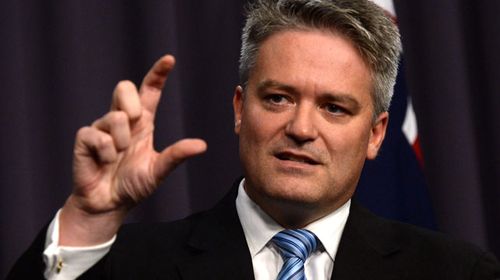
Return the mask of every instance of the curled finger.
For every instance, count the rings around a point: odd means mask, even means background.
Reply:
[[[76,141],[75,156],[94,157],[99,163],[103,163],[105,164],[114,162],[117,158],[117,153],[112,136],[96,128],[92,127],[84,127],[79,130],[77,134]]]
[[[142,107],[138,91],[135,85],[131,81],[125,80],[119,82],[116,86],[113,93],[113,98],[111,108],[112,111],[122,111],[126,113],[130,121],[134,121],[140,118],[142,111]]]
[[[118,151],[125,150],[130,145],[131,135],[128,115],[122,111],[111,111],[105,115],[101,118],[95,121],[92,126],[104,132],[109,133]]]

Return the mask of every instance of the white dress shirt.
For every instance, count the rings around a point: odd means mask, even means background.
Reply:
[[[284,229],[278,224],[268,215],[254,202],[250,199],[243,188],[244,179],[240,184],[236,201],[236,206],[238,214],[246,239],[251,254],[255,280],[263,280],[276,279],[283,264],[283,261],[277,249],[273,243],[269,242],[275,234]],[[304,227],[314,233],[320,241],[322,245],[318,245],[318,249],[309,256],[305,263],[305,272],[307,279],[321,280],[324,279],[330,279],[333,269],[335,257],[343,230],[349,214],[350,200],[335,211],[324,217]]]
[[[251,254],[255,280],[263,280],[276,279],[283,262],[275,245],[269,242],[274,235],[284,229],[271,218],[250,199],[243,188],[244,178],[239,185],[236,207]],[[74,279],[98,262],[110,249],[115,240],[116,236],[105,243],[88,247],[76,247],[58,246],[59,240],[59,211],[51,223],[47,231],[45,247],[43,254],[46,267],[44,275],[49,280],[65,280]],[[340,239],[349,213],[350,200],[341,207],[332,213],[310,224],[306,228],[315,234],[320,241],[318,248],[305,262],[305,273],[308,279],[330,279],[333,269],[335,257]]]
[[[110,248],[116,239],[116,235],[110,240],[104,243],[95,246],[79,247],[59,246],[59,220],[60,210],[59,210],[49,226],[46,234],[45,249],[43,253],[44,262],[46,266],[44,274],[46,279],[55,280],[67,280],[76,278],[100,260],[105,255],[109,252]]]

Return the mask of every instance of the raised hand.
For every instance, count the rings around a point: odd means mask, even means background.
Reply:
[[[148,196],[155,190],[161,180],[185,159],[205,151],[206,147],[205,141],[198,139],[182,139],[160,152],[154,151],[153,142],[154,120],[157,106],[166,80],[175,63],[173,56],[167,55],[158,60],[145,76],[139,91],[131,81],[122,81],[115,87],[110,111],[90,126],[81,128],[77,134],[75,143],[73,168],[74,190],[63,207],[60,218],[60,245],[84,246],[101,243],[111,238],[117,231],[129,209]]]

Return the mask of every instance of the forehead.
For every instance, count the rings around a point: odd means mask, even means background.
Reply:
[[[372,86],[371,71],[352,42],[340,34],[318,30],[285,30],[272,35],[262,42],[257,57],[255,66],[249,77],[249,86],[261,84],[269,80],[289,85],[295,88],[307,90],[340,92],[370,96]]]

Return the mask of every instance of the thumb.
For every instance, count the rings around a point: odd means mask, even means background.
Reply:
[[[181,163],[186,159],[202,153],[206,151],[207,145],[205,141],[201,139],[182,139],[164,149],[159,155],[155,163],[154,170],[154,176],[157,180],[161,180],[171,172]]]

